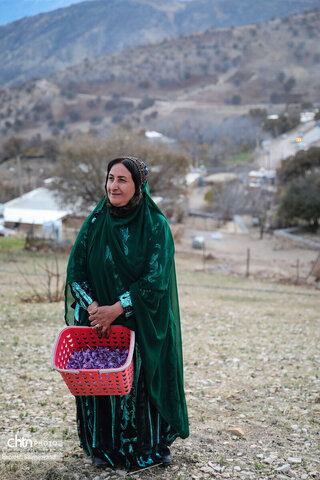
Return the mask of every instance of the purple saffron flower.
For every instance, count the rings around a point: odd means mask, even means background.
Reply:
[[[74,351],[70,356],[67,366],[68,369],[102,369],[119,368],[126,362],[128,354],[128,349],[124,350],[121,350],[117,347],[112,350],[106,347],[97,347],[97,348],[82,350]]]

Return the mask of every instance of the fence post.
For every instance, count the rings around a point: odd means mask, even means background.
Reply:
[[[246,268],[246,277],[249,277],[250,273],[250,248],[248,248],[247,251]]]

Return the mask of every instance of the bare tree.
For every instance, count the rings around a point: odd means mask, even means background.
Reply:
[[[24,146],[25,142],[23,138],[19,137],[11,136],[5,143],[3,149],[6,154],[11,157],[15,158],[16,162],[18,175],[19,193],[20,197],[23,193],[22,177],[21,164],[21,157],[24,150]]]
[[[46,139],[43,143],[43,148],[45,157],[49,159],[50,161],[55,162],[57,159],[59,152],[59,146],[58,142],[54,139],[52,138],[48,138],[50,139]]]
[[[185,178],[189,164],[189,160],[185,154],[170,150],[162,145],[150,143],[146,138],[120,129],[104,140],[88,135],[68,140],[62,145],[56,166],[56,176],[50,187],[55,191],[62,202],[75,205],[79,208],[87,209],[98,201],[104,193],[104,188],[107,166],[108,162],[112,159],[121,156],[138,156],[146,162],[150,171],[149,184],[151,194],[163,196],[169,200],[176,198],[186,190]]]
[[[154,123],[154,128],[165,133],[167,135],[178,139],[185,149],[190,153],[194,166],[199,166],[200,163],[213,166],[236,154],[245,144],[249,149],[255,147],[258,139],[262,138],[268,134],[262,130],[262,123],[260,119],[256,117],[244,115],[238,116],[234,115],[226,119],[207,113],[200,114],[195,113],[177,125],[175,119],[162,119]]]
[[[236,182],[223,185],[220,185],[206,194],[206,199],[209,203],[209,210],[218,214],[223,221],[231,220],[235,214],[247,214],[252,215],[252,217],[258,218],[260,231],[260,239],[262,239],[265,230],[272,199],[272,194],[267,190],[263,188],[258,188],[254,190],[248,190],[246,186],[239,182]]]
[[[254,217],[258,219],[260,232],[260,239],[263,239],[263,237],[267,222],[268,218],[268,213],[270,210],[272,199],[272,194],[267,190],[263,188],[257,188],[257,189],[249,192],[248,197],[248,212]]]
[[[232,219],[235,214],[242,213],[245,211],[248,203],[247,195],[243,185],[239,182],[231,182],[233,183],[220,184],[215,187],[209,192],[206,195],[206,199],[209,203],[208,210],[218,214],[221,220],[226,221]]]

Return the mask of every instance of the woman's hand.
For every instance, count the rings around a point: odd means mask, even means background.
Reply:
[[[97,301],[96,300],[94,301],[87,307],[87,311],[89,315],[89,316],[96,312],[98,307],[99,307],[99,305]]]
[[[121,305],[120,301],[119,301],[112,305],[98,306],[92,309],[90,304],[89,308],[90,312],[89,321],[91,322],[91,326],[96,328],[98,332],[99,337],[109,337],[111,330],[111,325],[117,317],[124,313],[124,311]]]

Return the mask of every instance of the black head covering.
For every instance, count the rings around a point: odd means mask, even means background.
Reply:
[[[110,161],[107,168],[107,174],[106,181],[107,183],[108,176],[112,167],[116,164],[121,163],[129,170],[132,176],[133,180],[135,184],[136,190],[140,188],[140,189],[144,187],[147,181],[148,171],[146,164],[140,159],[136,157],[120,157]]]
[[[124,217],[128,215],[140,204],[142,196],[142,188],[147,184],[148,169],[145,163],[140,159],[136,157],[120,157],[110,161],[107,168],[107,173],[105,187],[107,202],[110,212],[113,216],[120,217]],[[127,205],[120,207],[116,207],[112,205],[108,197],[107,192],[107,182],[110,171],[113,166],[119,163],[123,164],[130,172],[135,185],[135,192],[133,196],[130,200]]]

